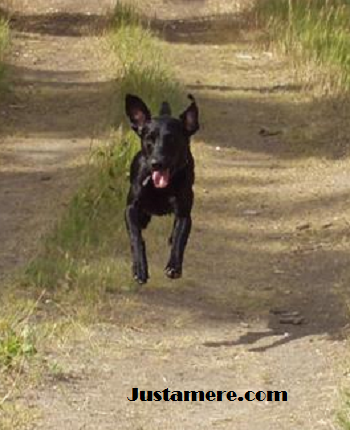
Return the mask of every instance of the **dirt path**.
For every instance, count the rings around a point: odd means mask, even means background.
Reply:
[[[11,91],[1,109],[0,173],[1,177],[0,198],[0,244],[0,276],[24,263],[36,248],[40,237],[52,221],[56,219],[61,207],[66,203],[75,187],[81,172],[79,158],[86,153],[93,139],[100,137],[109,124],[110,102],[113,92],[113,75],[106,74],[105,59],[98,34],[105,22],[105,13],[112,2],[107,0],[101,2],[87,1],[82,5],[69,1],[14,2],[15,12],[12,24],[14,31],[10,72],[11,80]]]
[[[47,430],[70,429],[213,429],[314,430],[336,428],[334,415],[339,405],[339,388],[343,379],[347,344],[342,335],[347,322],[347,305],[341,295],[346,287],[349,245],[347,197],[350,191],[349,162],[320,149],[318,157],[306,157],[300,147],[323,112],[293,81],[285,64],[270,54],[256,52],[241,34],[216,38],[221,25],[198,20],[183,8],[183,1],[166,3],[165,13],[172,18],[165,35],[179,77],[197,97],[201,108],[202,132],[193,145],[197,163],[195,225],[187,255],[184,279],[175,283],[164,281],[164,287],[156,288],[150,283],[138,293],[110,298],[116,309],[110,323],[92,327],[87,336],[52,353],[62,369],[61,376],[26,398],[26,405],[41,410],[41,421],[34,427]],[[45,47],[47,66],[30,66],[32,76],[17,63],[19,80],[30,79],[44,92],[44,100],[28,89],[17,104],[33,102],[34,108],[19,110],[19,135],[7,139],[5,154],[16,169],[0,173],[12,184],[19,182],[17,200],[27,210],[37,211],[36,201],[23,190],[24,183],[41,191],[40,206],[49,207],[52,201],[52,181],[67,180],[67,161],[72,154],[87,148],[91,133],[108,112],[101,108],[110,90],[108,78],[102,79],[99,70],[91,71],[91,57],[86,54],[91,38],[64,36],[65,44],[71,43],[79,54],[66,60],[66,55],[53,53],[63,45],[61,36],[40,34],[37,41],[16,42],[28,48],[28,43]],[[229,402],[218,403],[128,402],[132,387],[148,390],[234,390],[241,395],[248,390],[287,390],[289,403]],[[13,224],[9,213],[8,225],[1,239],[16,244],[20,235],[16,219]],[[83,116],[93,128],[77,126],[77,119]],[[42,109],[44,119],[33,128],[32,121]],[[4,189],[0,202],[8,207],[11,199]],[[90,110],[94,96],[100,108]],[[40,150],[33,163],[31,152]],[[162,9],[157,8],[158,18],[163,20]],[[50,181],[43,180],[42,174],[53,176]],[[46,112],[51,108],[59,120]],[[17,236],[9,233],[12,224]]]

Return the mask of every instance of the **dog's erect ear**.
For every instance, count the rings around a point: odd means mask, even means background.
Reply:
[[[190,136],[194,134],[198,131],[199,127],[199,111],[194,97],[190,94],[189,93],[188,97],[192,102],[188,108],[180,115],[180,119],[181,119],[183,123],[184,129],[187,135]]]
[[[126,114],[130,120],[132,129],[139,134],[141,134],[143,128],[146,122],[151,120],[151,114],[146,104],[138,97],[134,95],[127,94],[125,100],[125,108]]]

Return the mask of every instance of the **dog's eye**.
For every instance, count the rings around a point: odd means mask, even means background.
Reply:
[[[148,139],[145,140],[145,145],[146,149],[150,151],[151,150],[153,146],[153,142],[152,140],[148,138]]]

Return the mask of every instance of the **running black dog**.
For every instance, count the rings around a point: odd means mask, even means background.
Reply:
[[[152,215],[162,216],[167,214],[174,213],[175,219],[172,233],[169,241],[171,245],[170,257],[165,269],[166,276],[173,279],[181,277],[184,252],[191,229],[191,211],[193,203],[194,160],[190,150],[190,138],[199,128],[199,117],[198,108],[192,95],[188,96],[192,103],[178,118],[171,117],[171,108],[167,102],[163,103],[158,117],[152,118],[151,113],[146,105],[139,97],[127,94],[125,102],[126,113],[130,120],[132,129],[138,134],[141,140],[141,151],[137,153],[131,164],[130,179],[130,186],[125,214],[126,225],[130,236],[134,278],[141,284],[146,283],[148,279],[148,269],[145,245],[141,231],[147,227]]]

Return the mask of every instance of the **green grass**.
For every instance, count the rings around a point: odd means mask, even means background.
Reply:
[[[117,59],[119,80],[116,89],[117,106],[115,110],[116,130],[111,139],[92,151],[88,178],[86,183],[73,199],[68,209],[52,234],[45,241],[42,251],[29,265],[24,280],[25,284],[54,291],[67,302],[68,295],[72,305],[84,304],[89,308],[90,304],[99,308],[108,293],[133,289],[130,265],[129,243],[124,224],[124,211],[129,182],[128,178],[130,162],[140,146],[139,138],[132,132],[124,121],[124,98],[127,93],[136,94],[143,98],[153,112],[157,113],[164,98],[170,102],[175,112],[184,107],[184,100],[182,89],[174,77],[165,59],[164,46],[141,21],[137,12],[131,7],[118,2],[110,36],[111,45]]]
[[[5,57],[9,44],[9,40],[10,36],[9,30],[8,19],[2,15],[0,10],[0,89],[3,84],[5,75],[5,67],[4,63]]]
[[[22,358],[29,357],[35,354],[36,352],[34,337],[29,325],[21,327],[9,325],[7,321],[0,328],[0,366],[8,367],[12,367],[17,364]]]
[[[25,297],[19,297],[15,294],[7,294],[5,297],[1,296],[0,301],[1,312],[0,319],[0,374],[5,370],[13,370],[17,371],[25,362],[36,354],[37,350],[36,346],[37,338],[34,321],[34,316],[44,296],[44,291],[39,296],[33,299],[29,299]],[[0,385],[0,398],[2,388]]]
[[[142,16],[141,11],[137,8],[136,4],[130,3],[131,2],[126,3],[122,1],[118,0],[114,8],[114,11],[112,19],[112,23],[113,29],[124,27],[138,26],[142,25]]]
[[[342,410],[338,413],[337,418],[338,418],[338,422],[342,429],[346,430],[350,430],[350,393],[346,391],[343,395],[344,399],[343,401]]]
[[[11,401],[19,392],[21,387],[27,387],[32,384],[41,368],[38,370],[36,359],[37,357],[39,362],[41,358],[37,356],[38,332],[38,327],[34,320],[38,305],[42,298],[41,294],[37,300],[32,300],[3,292],[0,298],[0,306],[1,310],[0,321],[0,429],[24,428],[29,419],[30,413],[18,405],[14,405]]]
[[[114,29],[111,35],[111,43],[118,59],[120,80],[118,88],[121,100],[127,92],[137,94],[145,100],[153,112],[157,112],[161,103],[165,99],[169,101],[175,111],[179,111],[184,101],[182,88],[175,78],[170,66],[166,60],[167,55],[165,51],[165,46],[153,33],[147,24],[141,18],[140,14],[135,7],[129,4],[125,6],[122,2],[118,2],[115,10]],[[120,111],[118,115],[123,115]]]
[[[266,30],[268,41],[276,45],[286,54],[295,60],[298,66],[302,63],[312,65],[312,69],[316,72],[315,66],[326,75],[328,83],[334,88],[350,89],[350,33],[349,29],[350,15],[350,0],[265,0],[256,3],[255,11],[259,25]]]
[[[136,141],[132,136],[120,131],[119,136],[109,144],[100,147],[93,152],[88,181],[76,195],[71,202],[67,211],[50,237],[47,238],[41,253],[29,266],[27,270],[27,279],[34,283],[36,287],[61,290],[66,293],[70,290],[84,288],[83,296],[91,301],[97,299],[102,290],[106,291],[122,281],[123,274],[126,270],[123,260],[127,246],[127,239],[124,229],[123,213],[122,209],[126,198],[128,169],[131,158],[137,147]]]

